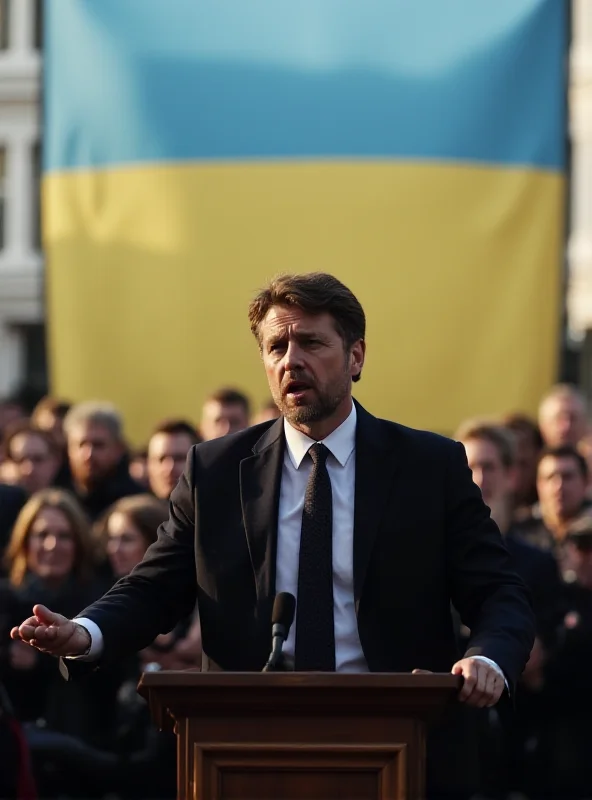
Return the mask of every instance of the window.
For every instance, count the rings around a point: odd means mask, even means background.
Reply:
[[[43,14],[44,0],[35,0],[34,11],[35,16],[34,19],[34,38],[33,45],[36,50],[41,50],[43,47]]]
[[[0,145],[0,251],[4,248],[5,240],[5,211],[6,189],[6,148]]]
[[[32,182],[31,191],[32,229],[32,248],[37,251],[41,250],[42,245],[41,216],[41,188],[42,166],[42,151],[41,144],[38,142],[32,146],[32,168],[31,172]]]
[[[6,50],[9,45],[9,0],[0,0],[0,51]]]
[[[23,344],[24,368],[23,383],[35,390],[41,395],[45,394],[48,389],[45,328],[43,324],[26,324],[17,326]]]

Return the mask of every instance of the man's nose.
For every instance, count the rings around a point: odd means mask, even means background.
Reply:
[[[285,370],[288,372],[297,370],[303,367],[303,354],[301,349],[297,343],[292,340],[288,345],[285,356],[284,361]]]
[[[171,457],[168,457],[164,459],[163,467],[166,474],[169,475],[173,473],[175,466],[175,459]]]

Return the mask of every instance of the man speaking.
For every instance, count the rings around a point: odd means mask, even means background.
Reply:
[[[203,669],[253,671],[263,669],[270,651],[272,606],[276,592],[291,592],[297,599],[296,616],[285,648],[298,670],[357,672],[450,671],[465,678],[459,699],[470,707],[494,706],[506,688],[511,692],[530,654],[534,636],[533,617],[525,587],[513,571],[499,532],[471,478],[463,446],[445,438],[375,418],[352,399],[352,382],[360,381],[365,355],[365,314],[353,293],[332,275],[313,273],[278,277],[256,296],[249,308],[250,327],[257,340],[272,395],[283,417],[191,448],[184,473],[171,496],[169,519],[137,568],[72,622],[39,605],[12,635],[48,653],[107,664],[149,645],[159,634],[168,631],[198,603],[203,637]],[[471,631],[470,647],[459,660],[453,629],[451,602]]]

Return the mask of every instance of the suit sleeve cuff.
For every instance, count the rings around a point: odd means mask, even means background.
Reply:
[[[484,662],[488,664],[497,672],[499,676],[503,678],[507,690],[509,693],[509,685],[504,674],[502,670],[497,663],[490,659],[484,656],[473,656],[474,660],[478,660]]]
[[[95,661],[99,659],[103,651],[103,645],[104,645],[102,632],[97,624],[91,620],[86,618],[74,618],[74,622],[82,626],[87,630],[91,638],[91,644],[89,650],[85,654],[78,656],[66,656],[67,659],[86,661]]]

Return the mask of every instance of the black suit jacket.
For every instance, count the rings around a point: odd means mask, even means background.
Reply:
[[[462,445],[445,438],[375,418],[357,404],[356,463],[353,566],[355,605],[362,648],[370,671],[407,671],[418,668],[447,672],[458,657],[450,609],[451,600],[472,632],[467,655],[485,655],[500,665],[511,685],[516,682],[527,660],[534,639],[534,620],[526,588],[511,568],[509,555],[473,481]],[[249,671],[262,670],[268,656],[271,639],[271,612],[275,591],[275,568],[279,493],[285,441],[282,419],[195,446],[189,453],[185,471],[171,497],[170,516],[142,562],[103,597],[80,614],[97,622],[104,635],[103,661],[113,661],[150,644],[159,633],[171,630],[182,616],[191,613],[197,596],[201,621],[205,669]]]

